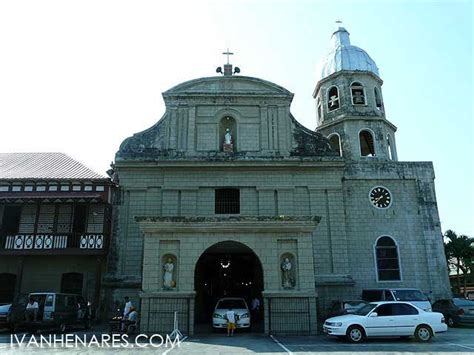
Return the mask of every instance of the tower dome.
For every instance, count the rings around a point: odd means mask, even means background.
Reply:
[[[332,34],[332,44],[331,49],[321,62],[319,74],[319,81],[329,76],[334,73],[344,70],[353,71],[359,71],[370,72],[379,77],[379,74],[377,66],[373,59],[361,48],[351,45],[349,37],[349,32],[344,27],[340,27]]]

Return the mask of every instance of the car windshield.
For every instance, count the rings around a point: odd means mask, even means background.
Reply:
[[[364,306],[363,306],[354,312],[353,314],[363,316],[365,316],[377,306],[377,304],[373,304],[371,303]]]
[[[219,309],[242,309],[246,308],[246,306],[243,300],[221,300],[218,304],[216,308]]]
[[[422,293],[421,291],[417,290],[393,290],[393,292],[397,301],[428,301],[428,300],[427,296]]]
[[[465,299],[454,298],[453,301],[453,303],[457,306],[461,307],[463,306],[467,306],[474,307],[474,301],[469,300]]]
[[[363,306],[367,304],[365,301],[357,300],[355,301],[350,301],[344,302],[344,306],[347,307],[356,307],[358,308]]]

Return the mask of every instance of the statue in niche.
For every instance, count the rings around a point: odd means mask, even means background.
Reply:
[[[229,128],[227,128],[226,131],[224,138],[224,144],[232,144],[232,136],[231,132]]]
[[[233,150],[233,140],[230,128],[226,128],[226,132],[224,136],[223,151],[226,152],[232,152]]]
[[[168,257],[166,262],[163,266],[164,273],[163,276],[163,288],[167,290],[170,290],[175,288],[176,286],[176,282],[173,277],[174,269],[175,266],[171,257]]]
[[[288,255],[283,258],[283,260],[281,264],[282,276],[282,285],[284,289],[290,289],[294,288],[295,284],[295,279],[293,275],[294,272],[292,263],[290,259],[293,259]]]

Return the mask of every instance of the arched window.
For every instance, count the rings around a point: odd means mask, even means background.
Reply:
[[[327,101],[328,99],[327,103],[328,111],[332,111],[337,109],[340,107],[339,98],[338,89],[335,85],[328,90]]]
[[[382,100],[379,89],[376,87],[374,87],[374,91],[375,101],[376,107],[381,110],[382,110]]]
[[[359,134],[359,139],[361,156],[366,157],[374,157],[375,155],[374,139],[372,133],[368,130],[361,130]]]
[[[377,271],[377,277],[378,281],[401,281],[400,265],[399,258],[398,247],[395,242],[392,238],[387,236],[383,236],[378,239],[375,246],[375,251]]]
[[[340,157],[342,154],[341,146],[340,142],[340,138],[338,134],[334,133],[328,137],[332,150],[333,150],[339,153]]]
[[[321,120],[322,120],[322,117],[321,102],[319,95],[317,98],[317,107],[318,119]]]
[[[355,105],[364,105],[366,104],[364,88],[359,82],[355,82],[351,84],[351,88],[352,102]]]
[[[387,139],[388,155],[390,160],[394,160],[393,148],[392,145],[390,135],[387,134],[387,136],[386,141]]]

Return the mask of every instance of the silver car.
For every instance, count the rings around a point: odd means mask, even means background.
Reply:
[[[459,319],[460,323],[474,323],[474,301],[466,299],[460,298],[453,298],[453,304],[462,309],[463,313],[459,313]]]

